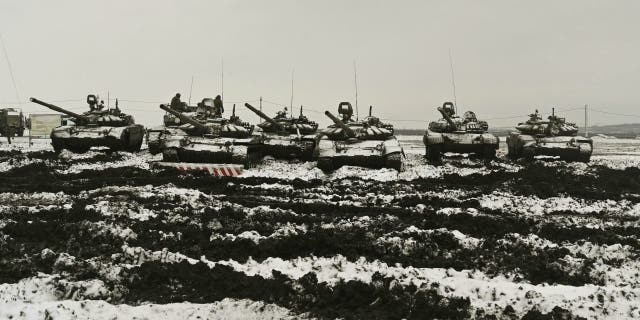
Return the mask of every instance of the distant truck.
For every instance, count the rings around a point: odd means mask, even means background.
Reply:
[[[6,137],[11,143],[11,137],[18,136],[23,136],[26,126],[26,120],[22,112],[14,108],[2,108],[0,111],[0,134]]]

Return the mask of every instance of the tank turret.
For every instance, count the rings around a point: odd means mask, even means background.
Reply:
[[[80,121],[86,122],[90,122],[90,118],[87,117],[62,108],[57,106],[40,100],[36,98],[31,97],[29,101],[39,104],[57,112],[63,113]]]
[[[578,136],[578,127],[573,123],[566,122],[566,118],[555,116],[555,109],[553,109],[551,115],[544,121],[537,111],[529,115],[529,119],[524,122],[519,123],[516,127],[517,132],[512,132],[507,138],[508,153],[507,156],[513,159],[523,158],[531,160],[536,156],[543,156],[555,158],[559,158],[566,161],[574,161],[589,162],[593,148],[593,140],[585,137]]]
[[[355,132],[342,121],[336,117],[330,112],[329,111],[325,111],[325,115],[331,119],[336,125],[337,126],[341,128],[346,136],[350,138],[354,138],[356,136]]]
[[[552,111],[552,115],[549,116],[547,121],[542,120],[537,110],[535,113],[529,115],[530,119],[517,125],[516,128],[521,133],[530,135],[553,136],[577,136],[578,128],[575,123],[566,122],[566,119],[555,115],[555,107]]]
[[[265,114],[261,111],[252,106],[248,103],[245,103],[245,107],[252,111],[269,123],[275,128],[279,131],[285,131],[285,130],[284,126]]]
[[[168,106],[161,103],[160,108],[168,112],[181,120],[182,122],[187,123],[197,128],[203,132],[207,133],[211,132],[211,128],[182,113],[176,111],[172,109]]]
[[[442,107],[438,107],[437,109],[441,114],[445,120],[453,130],[456,130],[458,127],[456,123],[452,120],[451,115],[455,115],[453,106],[454,107],[453,103],[449,102],[445,102]]]

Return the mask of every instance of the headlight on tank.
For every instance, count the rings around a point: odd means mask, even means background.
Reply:
[[[174,123],[176,124],[180,124],[180,118],[176,118],[178,117],[174,118]]]

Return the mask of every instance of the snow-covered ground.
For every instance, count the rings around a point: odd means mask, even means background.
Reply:
[[[511,162],[504,159],[504,143],[497,160],[487,163],[460,156],[450,156],[440,165],[429,164],[422,156],[424,150],[420,136],[400,136],[407,155],[404,172],[345,167],[327,175],[310,163],[267,159],[238,179],[219,179],[203,176],[175,176],[149,168],[148,162],[160,159],[143,150],[139,153],[91,151],[80,155],[67,152],[53,154],[47,140],[37,140],[33,146],[18,138],[13,145],[0,144],[0,292],[0,319],[200,319],[375,318],[424,316],[434,318],[482,318],[488,314],[505,320],[550,313],[557,318],[563,314],[594,319],[631,319],[640,318],[640,140],[597,139],[591,163],[541,162]]]

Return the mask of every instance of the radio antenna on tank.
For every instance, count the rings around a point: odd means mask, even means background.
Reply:
[[[221,61],[221,98],[224,102],[224,59],[222,56]]]
[[[354,59],[353,63],[354,71],[354,75],[355,93],[355,99],[356,117],[356,121],[360,120],[359,119],[358,102],[358,93],[357,74],[356,62]]]
[[[290,116],[293,117],[293,112],[292,114],[293,109],[292,109],[294,93],[294,76],[295,68],[292,69],[291,78],[291,95],[289,113],[290,111]]]
[[[194,79],[194,77],[192,74],[191,81],[189,95],[189,97],[188,104],[191,105],[192,92]]]
[[[455,79],[453,61],[451,49],[449,49],[449,57],[450,63],[451,77],[453,93],[454,103],[454,110],[457,114],[457,103],[456,90]]]

